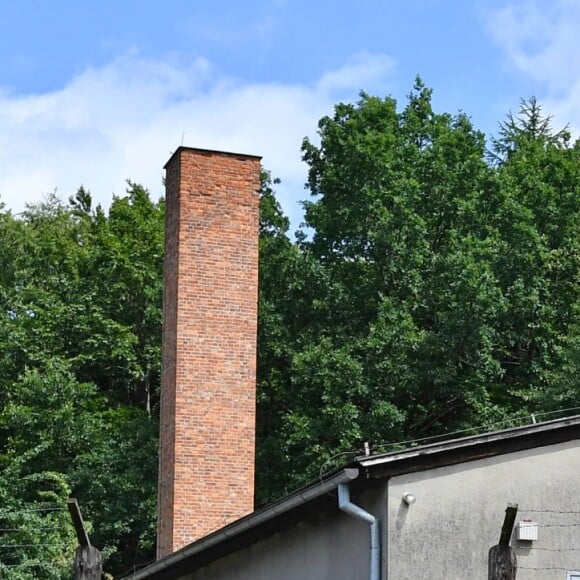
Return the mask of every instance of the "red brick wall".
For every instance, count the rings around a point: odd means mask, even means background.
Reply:
[[[162,393],[161,398],[158,557],[162,557],[246,514],[253,510],[255,427],[255,377],[256,355],[260,158],[256,157],[180,147],[166,165],[166,231]]]

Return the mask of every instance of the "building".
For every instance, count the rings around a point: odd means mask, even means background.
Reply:
[[[511,542],[518,556],[518,579],[570,580],[580,575],[580,526],[580,416],[439,442],[383,454],[360,457],[316,482],[258,511],[252,511],[254,455],[255,339],[259,158],[181,147],[167,165],[167,216],[165,285],[164,366],[160,453],[159,552],[155,563],[127,577],[131,580],[199,579],[306,580],[370,578],[400,580],[427,578],[454,580],[486,577],[488,550],[498,542],[507,504],[519,504]]]
[[[378,525],[379,578],[402,580],[425,578],[456,580],[486,577],[488,551],[498,540],[507,503],[517,503],[519,508],[511,544],[515,547],[518,559],[518,579],[567,580],[580,576],[580,416],[442,442],[376,456],[361,457],[318,482],[231,524],[130,576],[130,580],[199,579],[308,580],[369,578],[371,555],[369,524],[340,510],[338,494],[339,488],[348,490],[351,501],[376,518]],[[520,526],[538,539],[519,541]]]

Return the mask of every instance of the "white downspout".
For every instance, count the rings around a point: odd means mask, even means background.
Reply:
[[[380,561],[381,557],[380,544],[379,519],[350,501],[350,494],[348,485],[339,482],[338,489],[339,509],[358,519],[365,521],[370,527],[370,557],[369,580],[380,580]]]

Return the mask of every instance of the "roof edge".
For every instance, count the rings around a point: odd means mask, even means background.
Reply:
[[[452,439],[378,455],[357,457],[349,464],[328,474],[325,479],[303,488],[200,539],[140,570],[123,579],[136,580],[174,578],[171,574],[188,560],[208,550],[217,549],[220,543],[234,540],[240,536],[292,510],[333,490],[341,483],[347,483],[357,479],[362,471],[369,477],[390,477],[414,471],[419,471],[461,463],[533,448],[538,448],[580,438],[580,414],[570,417],[482,434]]]
[[[372,468],[398,462],[431,456],[464,452],[472,448],[486,445],[506,443],[517,441],[528,441],[520,448],[540,447],[554,443],[554,437],[550,438],[546,437],[547,434],[557,434],[558,432],[576,428],[580,438],[580,414],[574,416],[502,430],[448,440],[381,454],[357,457],[354,461],[363,468]],[[575,437],[567,436],[562,433],[562,440],[571,440]],[[481,452],[473,453],[473,459],[481,458]],[[463,457],[460,461],[468,461],[470,458]],[[502,454],[499,450],[492,455]],[[516,449],[508,449],[504,452],[509,452]]]
[[[288,512],[302,504],[321,496],[336,488],[339,484],[351,482],[359,476],[359,470],[355,468],[345,468],[329,478],[316,484],[296,492],[273,504],[269,504],[263,508],[244,517],[223,528],[212,533],[186,546],[180,550],[159,560],[152,564],[124,578],[123,580],[143,580],[149,578],[155,578],[156,574],[166,571],[182,562],[223,541],[238,535],[280,515]]]

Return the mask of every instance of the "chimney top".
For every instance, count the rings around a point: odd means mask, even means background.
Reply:
[[[176,155],[182,151],[188,151],[197,153],[202,154],[227,156],[240,158],[255,159],[261,160],[262,156],[232,152],[228,151],[210,149],[189,147],[180,145],[172,154],[169,159],[166,163],[163,168],[166,169]]]

